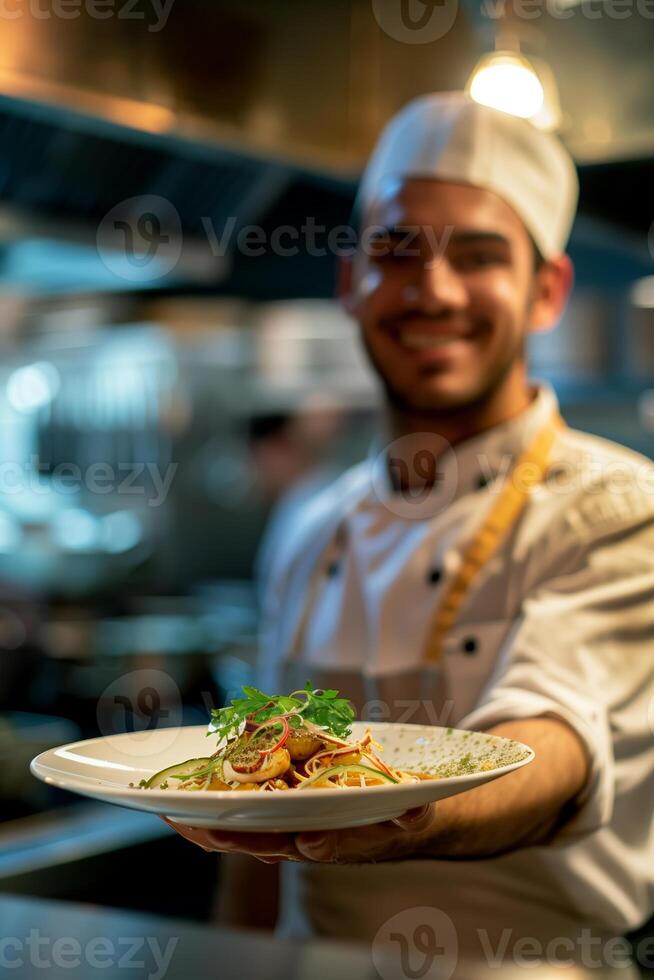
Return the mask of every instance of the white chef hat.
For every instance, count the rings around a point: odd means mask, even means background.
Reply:
[[[357,200],[358,209],[363,210],[378,193],[386,178],[427,177],[474,185],[491,190],[511,205],[523,221],[542,255],[547,258],[560,253],[565,249],[575,215],[578,196],[578,180],[573,160],[558,138],[540,130],[527,120],[480,105],[461,91],[426,95],[411,101],[388,123],[373,152],[363,175]]]

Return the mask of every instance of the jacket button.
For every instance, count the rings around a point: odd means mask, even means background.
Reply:
[[[480,474],[477,479],[477,489],[482,490],[491,482],[491,478],[483,474]]]
[[[467,637],[463,642],[462,646],[463,652],[467,655],[472,655],[476,653],[478,649],[478,643],[476,637]]]
[[[430,584],[437,584],[441,581],[442,575],[441,569],[437,568],[432,568],[428,574],[427,579]]]

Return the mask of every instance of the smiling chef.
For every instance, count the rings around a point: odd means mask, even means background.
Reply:
[[[476,104],[461,93],[424,96],[410,103],[386,126],[364,175],[356,205],[359,245],[355,257],[341,261],[341,301],[360,326],[362,341],[385,392],[385,434],[366,459],[304,505],[278,549],[265,600],[261,687],[276,694],[303,686],[306,680],[339,688],[369,718],[480,729],[526,742],[537,752],[535,762],[498,780],[388,823],[346,831],[264,835],[176,828],[207,849],[232,853],[223,868],[225,920],[243,922],[243,909],[263,923],[263,879],[281,873],[281,929],[298,922],[320,936],[370,940],[393,914],[426,906],[444,911],[455,925],[460,951],[474,957],[529,937],[573,946],[590,927],[595,942],[639,926],[654,911],[654,467],[619,445],[566,428],[550,387],[529,381],[525,349],[529,334],[553,328],[564,310],[574,274],[565,250],[575,212],[578,186],[573,162],[560,142],[524,120]]]

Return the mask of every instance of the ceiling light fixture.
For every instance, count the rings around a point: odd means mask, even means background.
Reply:
[[[484,55],[476,65],[470,77],[466,89],[471,98],[478,103],[529,120],[539,128],[549,131],[560,129],[562,115],[557,86],[551,69],[546,63],[535,59],[531,62],[520,51],[518,42],[505,43],[506,39],[498,39],[497,50]]]

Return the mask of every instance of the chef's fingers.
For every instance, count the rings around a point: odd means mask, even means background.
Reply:
[[[252,832],[248,833],[228,833],[218,830],[209,832],[211,841],[216,849],[227,852],[246,853],[258,858],[273,857],[295,859],[299,858],[294,841],[294,836],[290,834],[280,833],[269,834]]]
[[[276,860],[301,860],[300,856],[295,848],[293,836],[286,834],[231,833],[203,828],[192,827],[163,817],[164,821],[186,839],[211,852],[216,851],[226,853],[245,853],[261,860],[271,861]]]
[[[322,863],[353,863],[393,859],[410,855],[414,850],[418,850],[421,842],[429,833],[434,821],[435,806],[430,804],[406,812],[394,820],[362,827],[336,831],[299,833],[295,835],[295,845],[300,855],[309,860]]]
[[[409,831],[419,831],[424,830],[431,825],[435,815],[436,808],[435,804],[425,804],[423,806],[411,809],[390,821],[402,829]]]
[[[310,861],[325,863],[336,861],[338,854],[338,844],[337,837],[343,834],[343,831],[329,831],[325,832],[301,832],[295,835],[295,845],[298,851],[302,856]]]
[[[196,844],[206,851],[212,851],[216,849],[212,847],[208,838],[209,830],[202,828],[195,828],[184,824],[178,823],[162,815],[161,819],[180,835],[191,842]]]
[[[296,834],[295,844],[298,851],[304,858],[321,863],[358,863],[396,856],[404,849],[398,840],[400,836],[408,839],[409,835],[389,823],[378,824],[357,828],[323,832],[308,832]]]

